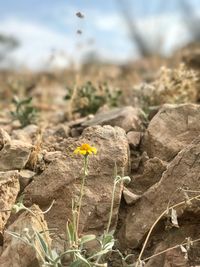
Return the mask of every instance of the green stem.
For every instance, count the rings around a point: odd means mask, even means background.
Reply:
[[[115,193],[116,187],[116,183],[114,180],[114,184],[112,192],[111,206],[110,209],[109,219],[106,231],[107,235],[109,232],[110,228],[113,214],[114,202]]]
[[[115,194],[117,182],[116,183],[117,171],[117,166],[115,161],[114,176],[114,184],[112,192],[111,206],[110,209],[109,219],[106,231],[106,233],[107,235],[110,229],[112,218],[113,215],[114,201]]]
[[[114,201],[115,194],[117,182],[116,183],[117,171],[117,166],[115,162],[115,166],[114,171],[115,169],[114,176],[114,184],[112,192],[111,206],[110,209],[109,218],[107,228],[105,234],[108,234],[110,229],[112,218],[113,215]],[[99,262],[102,257],[102,255],[99,255],[95,263],[95,264],[99,264]],[[100,248],[103,250],[103,247]]]
[[[82,201],[84,194],[85,181],[88,174],[88,156],[87,153],[84,157],[84,173],[82,179],[80,194],[80,197],[78,203],[77,221],[76,223],[77,237],[79,236],[79,230],[80,214],[82,205]]]

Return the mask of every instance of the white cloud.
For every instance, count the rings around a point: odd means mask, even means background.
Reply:
[[[186,43],[190,40],[190,35],[185,26],[182,17],[176,13],[170,14],[165,13],[165,14],[153,16],[144,17],[135,19],[135,24],[141,35],[146,42],[150,47],[155,47],[156,50],[160,44],[162,52],[166,54],[170,54],[174,49]],[[97,29],[110,32],[115,33],[115,40],[110,39],[109,42],[115,42],[117,47],[119,43],[125,42],[128,43],[130,42],[129,34],[129,30],[124,20],[124,18],[119,15],[115,14],[100,16],[97,13],[94,23]]]
[[[185,27],[184,23],[181,16],[175,13],[173,14],[165,14],[154,16],[148,17],[145,19],[137,20],[137,25],[140,30],[140,31],[145,38],[148,43],[152,46],[156,46],[157,45],[155,44],[160,42],[162,48],[162,52],[166,54],[170,54],[173,50],[179,46],[183,45],[189,41],[190,40],[190,36],[188,32]]]
[[[0,28],[0,32],[7,35],[11,35],[15,37],[19,40],[20,44],[19,48],[18,48],[12,53],[15,60],[17,60],[19,64],[25,65],[31,68],[36,69],[40,66],[41,67],[49,58],[51,54],[53,49],[66,52],[66,54],[70,54],[73,48],[73,44],[70,39],[69,36],[65,36],[65,34],[61,34],[48,28],[43,25],[33,22],[26,21],[13,18],[8,18],[1,22]]]
[[[96,49],[101,58],[122,62],[129,60],[131,56],[137,55],[129,39],[125,23],[119,13],[103,14],[97,10],[86,9],[85,11],[85,18],[83,21],[83,35],[77,38],[75,33],[81,19],[77,19],[71,20],[70,16],[64,16],[64,12],[60,14],[60,24],[66,28],[66,31],[59,32],[59,31],[41,23],[27,20],[23,20],[16,17],[9,17],[1,21],[0,28],[1,33],[9,34],[15,36],[19,40],[21,44],[19,48],[13,52],[13,56],[19,65],[25,65],[33,69],[36,69],[49,66],[49,59],[53,49],[59,52],[56,58],[53,59],[53,65],[64,67],[72,61],[76,63],[80,61],[83,54],[91,49]],[[161,39],[163,46],[163,51],[168,54],[172,49],[189,40],[189,35],[185,29],[180,16],[176,14],[166,14],[143,18],[136,21],[138,27],[144,36],[149,45],[155,45],[156,38]],[[88,37],[96,38],[96,43],[90,47],[84,43]],[[77,47],[77,42],[79,38],[83,45],[81,49]],[[71,16],[75,16],[75,9],[70,11]]]

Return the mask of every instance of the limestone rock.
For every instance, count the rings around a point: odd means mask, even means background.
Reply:
[[[27,169],[23,169],[25,170],[21,170],[19,173],[20,190],[22,192],[26,186],[30,183],[31,179],[35,176],[36,173]]]
[[[54,130],[54,135],[61,137],[61,138],[65,138],[69,137],[70,129],[68,125],[60,124],[61,125],[57,125]]]
[[[83,162],[83,157],[79,155],[74,155],[73,152],[75,148],[83,143],[88,143],[98,149],[97,156],[89,156],[89,175],[86,180],[85,195],[83,199],[83,206],[81,214],[80,232],[97,231],[101,232],[107,225],[111,201],[111,196],[113,185],[114,166],[116,161],[120,175],[123,167],[126,173],[129,167],[129,148],[126,135],[124,130],[118,127],[104,126],[95,126],[86,128],[78,141],[72,142],[70,138],[65,140],[62,144],[64,159],[57,159],[51,162],[41,175],[35,176],[33,182],[25,188],[25,198],[27,203],[37,203],[43,208],[48,207],[54,198],[56,202],[50,211],[45,216],[50,227],[57,227],[61,233],[65,231],[66,222],[71,216],[71,206],[72,198],[78,198],[80,191]],[[113,228],[116,224],[121,194],[121,190],[119,186],[115,197],[113,218],[112,223]]]
[[[5,232],[4,239],[3,251],[0,257],[0,266],[9,267],[27,267],[31,266],[38,267],[40,266],[41,260],[38,256],[33,248],[27,244],[17,238],[10,235],[9,233]],[[17,219],[13,224],[8,227],[8,231],[24,235],[24,229],[28,230],[30,235],[34,234],[33,230],[40,232],[44,231],[48,229],[42,213],[38,206],[35,205],[31,207],[31,211],[35,213],[36,217],[29,212],[23,212]],[[48,234],[47,230],[43,236],[47,244],[51,245],[51,240]],[[43,256],[44,255],[37,241],[36,246]]]
[[[140,143],[142,134],[141,136],[141,132],[140,132],[131,131],[127,133],[128,142],[131,147],[134,148],[136,148]]]
[[[12,207],[15,203],[17,196],[19,192],[20,187],[19,186],[19,180],[18,182],[19,175],[17,171],[9,171],[5,172],[0,172],[0,211],[1,209],[0,216],[0,234],[3,231],[11,212]]]
[[[10,143],[11,139],[9,135],[5,130],[1,129],[0,130],[0,151],[4,146],[5,144]]]
[[[164,105],[159,111],[153,118],[150,123],[144,137],[144,144],[143,149],[147,152],[150,157],[157,157],[163,160],[169,161],[173,159],[177,154],[181,150],[186,146],[192,142],[200,133],[200,106],[195,104],[181,104],[179,105]]]
[[[156,231],[154,237],[150,238],[149,245],[152,251],[150,255],[153,255],[175,246],[178,244],[182,244],[184,239],[190,237],[192,241],[196,239],[200,236],[199,223],[199,219],[197,215],[191,215],[189,224],[187,216],[181,220],[181,228],[177,229],[173,228],[167,231],[167,236],[165,231],[160,230]],[[172,267],[170,266],[177,267],[183,267],[196,266],[199,262],[199,252],[200,246],[199,242],[193,244],[187,252],[188,255],[178,247],[160,255],[152,258],[145,264],[145,267]]]
[[[129,205],[133,204],[139,199],[140,199],[141,196],[139,195],[137,195],[133,193],[125,187],[124,187],[123,191],[123,195],[126,203]]]
[[[179,246],[178,248],[176,248],[167,252],[159,257],[156,257],[150,260],[145,266],[148,267],[157,267],[155,266],[164,267],[172,267],[170,266],[177,267],[189,267],[191,266],[188,261],[185,257],[184,253],[181,250]],[[162,246],[161,247],[160,245],[159,250],[163,251],[164,249],[161,250]]]
[[[32,143],[33,140],[36,136],[38,132],[39,128],[37,125],[31,124],[27,126],[22,129],[18,129],[13,131],[12,134],[12,138],[18,140],[20,140],[27,143]]]
[[[133,176],[133,182],[129,185],[137,194],[141,194],[143,193],[153,185],[157,183],[161,178],[163,173],[166,169],[167,167],[167,163],[155,157],[156,158],[151,158],[146,160],[143,164],[143,170],[141,174],[139,173]]]
[[[62,155],[61,151],[54,151],[52,152],[46,152],[44,155],[44,161],[49,163],[53,161],[62,157]]]
[[[172,205],[180,202],[185,199],[184,195],[181,190],[177,190],[184,187],[193,190],[200,190],[199,180],[200,166],[200,137],[196,138],[191,145],[189,145],[178,154],[172,162],[168,165],[166,170],[163,174],[159,182],[149,188],[149,190],[144,193],[140,200],[136,202],[134,206],[128,208],[128,213],[122,232],[124,236],[126,241],[126,245],[130,245],[132,247],[137,247],[152,225],[161,213],[165,211],[170,200],[170,205]],[[195,213],[199,211],[199,206],[195,206],[191,208],[190,212]],[[181,208],[182,212],[187,208],[183,205]]]
[[[126,106],[128,107],[117,108],[109,111],[96,114],[92,120],[87,121],[82,124],[84,126],[105,125],[117,126],[122,128],[127,132],[131,130],[139,131],[142,127],[142,123],[143,113],[139,108],[134,108],[130,106]]]
[[[32,147],[33,146],[28,143],[18,140],[11,140],[9,136],[5,131],[1,130],[0,143],[1,148],[0,153],[0,171],[13,170],[20,169],[24,168],[29,158],[31,151]]]

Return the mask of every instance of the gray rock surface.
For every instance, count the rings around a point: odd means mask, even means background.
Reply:
[[[1,209],[0,216],[0,233],[2,233],[9,217],[10,217],[11,211],[12,208],[15,203],[17,197],[20,189],[19,182],[18,180],[19,176],[18,171],[9,171],[5,172],[0,172],[0,211]]]
[[[7,231],[4,236],[4,240],[3,251],[0,257],[0,266],[5,267],[27,267],[31,266],[38,267],[42,264],[41,260],[38,256],[33,248],[19,239],[10,235]],[[34,231],[41,232],[45,231],[45,234],[42,235],[47,244],[51,245],[51,240],[48,234],[47,225],[44,219],[42,212],[37,205],[31,207],[32,212],[36,215],[34,216],[29,212],[24,212],[19,216],[15,222],[8,227],[9,232],[17,233],[23,236],[28,230],[30,236],[33,235]],[[38,242],[36,240],[35,244],[38,250],[44,257],[44,254],[41,249]]]
[[[122,233],[126,241],[126,245],[133,247],[137,247],[140,243],[155,221],[160,215],[161,213],[165,211],[170,201],[170,205],[178,203],[185,199],[184,193],[179,188],[186,188],[192,190],[200,190],[199,180],[200,178],[199,174],[200,172],[200,137],[198,137],[193,143],[189,145],[178,154],[175,158],[167,167],[166,171],[164,172],[160,181],[146,191],[141,198],[134,206],[128,208],[127,218],[126,218],[123,229],[122,228]],[[190,211],[194,213],[199,211],[199,205],[192,207]],[[186,207],[183,205],[178,211],[182,213]]]
[[[127,132],[131,130],[139,131],[142,127],[142,120],[144,117],[144,115],[141,109],[132,107],[130,106],[126,106],[128,107],[117,108],[106,112],[98,113],[94,116],[94,118],[88,121],[82,123],[83,126],[105,125],[117,126],[122,128]]]
[[[157,157],[163,160],[169,161],[173,159],[177,154],[181,150],[186,146],[192,142],[200,133],[200,106],[195,104],[168,105],[168,104],[162,107],[159,111],[153,118],[150,123],[144,137],[144,144],[143,149],[147,152],[150,157]]]
[[[1,129],[0,142],[0,171],[13,170],[20,169],[24,168],[28,160],[31,153],[32,147],[30,144],[19,140],[12,140],[9,136],[5,131]]]
[[[54,198],[56,202],[46,216],[47,221],[50,227],[58,227],[60,232],[64,232],[67,219],[71,218],[71,207],[72,199],[77,198],[80,192],[83,162],[83,156],[73,154],[74,149],[84,143],[88,143],[98,149],[97,156],[93,155],[89,157],[89,175],[86,180],[85,193],[83,200],[83,206],[81,214],[81,221],[80,230],[84,232],[95,231],[102,233],[107,224],[110,208],[113,185],[114,166],[116,161],[120,175],[123,168],[126,174],[129,167],[129,147],[126,135],[124,130],[118,127],[104,126],[95,126],[86,128],[78,141],[67,139],[62,146],[64,158],[56,159],[49,164],[42,174],[34,177],[34,181],[25,188],[26,201],[28,204],[35,203],[42,207],[48,207]],[[114,228],[116,224],[121,196],[121,189],[119,185],[115,197],[112,227]]]

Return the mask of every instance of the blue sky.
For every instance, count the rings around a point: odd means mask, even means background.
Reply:
[[[5,0],[0,0],[0,13],[1,19],[0,32],[10,35],[16,36],[19,40],[21,45],[12,55],[16,61],[22,66],[27,66],[35,69],[47,66],[53,50],[56,55],[55,63],[63,67],[70,62],[74,62],[78,64],[86,53],[93,50],[97,50],[99,55],[102,59],[113,60],[119,62],[125,62],[132,57],[138,57],[136,46],[135,49],[130,41],[125,23],[119,11],[119,7],[116,0],[109,0],[105,1],[95,0]],[[163,51],[167,54],[173,49],[185,42],[189,41],[189,35],[184,26],[179,8],[179,4],[181,0],[123,0],[129,2],[135,20],[143,35],[146,35],[147,40],[153,47],[155,40],[162,39]],[[200,9],[199,0],[188,0],[198,13]],[[74,14],[80,10],[86,17],[83,19],[78,19]],[[79,28],[83,31],[82,35],[77,35],[76,32]]]

